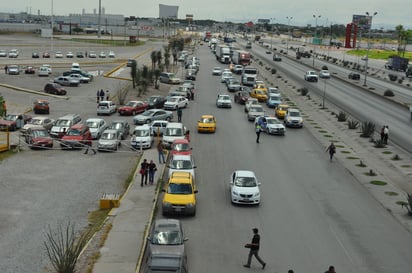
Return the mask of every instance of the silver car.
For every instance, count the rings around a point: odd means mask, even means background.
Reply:
[[[79,86],[80,82],[78,79],[74,79],[67,76],[58,76],[60,77],[56,77],[53,82],[56,83],[57,83],[63,86]]]
[[[121,138],[118,130],[106,129],[102,134],[98,142],[97,149],[99,151],[117,151],[119,147],[121,144]]]
[[[147,110],[141,114],[137,115],[133,118],[133,121],[135,125],[144,124],[148,124],[155,120],[164,120],[171,121],[173,118],[173,112],[161,109],[149,109],[151,110]]]
[[[92,137],[92,139],[99,139],[102,134],[106,128],[107,126],[107,124],[105,120],[100,118],[90,118],[86,120],[86,124],[87,124],[90,130]]]

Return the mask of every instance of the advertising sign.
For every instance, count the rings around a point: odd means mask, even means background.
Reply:
[[[371,27],[372,16],[362,15],[353,15],[352,23],[357,25],[358,27],[359,28],[365,30],[369,30]]]

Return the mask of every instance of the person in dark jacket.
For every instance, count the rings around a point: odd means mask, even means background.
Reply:
[[[141,162],[141,167],[139,173],[140,171],[141,177],[141,187],[143,187],[143,184],[147,185],[148,174],[149,168],[149,162],[148,164],[147,159],[144,159],[142,163]]]
[[[250,249],[247,263],[243,267],[250,268],[252,256],[256,256],[255,257],[259,262],[262,266],[262,269],[264,269],[266,265],[266,263],[261,259],[259,255],[260,243],[260,236],[258,233],[258,228],[253,228],[253,235],[252,240],[250,244],[247,244],[244,246]]]
[[[152,161],[154,160],[150,160],[150,163],[148,165],[149,184],[149,185],[153,185],[154,183],[154,177],[155,173],[157,170],[156,164]]]

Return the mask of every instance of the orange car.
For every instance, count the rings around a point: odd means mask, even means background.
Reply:
[[[36,114],[49,114],[50,110],[49,105],[49,101],[45,100],[35,100],[33,104],[33,112]]]

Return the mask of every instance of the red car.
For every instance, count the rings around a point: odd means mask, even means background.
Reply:
[[[91,146],[92,146],[92,136],[89,128],[86,124],[78,123],[71,127],[61,139],[60,146],[64,149],[69,149],[80,148],[80,149],[86,146],[86,145]]]
[[[8,114],[2,119],[0,119],[0,130],[3,130],[14,131],[23,127],[27,122],[31,120],[31,116],[24,114]]]
[[[186,139],[178,139],[174,140],[172,145],[171,148],[171,154],[172,156],[177,155],[192,155],[192,149],[190,146],[190,142]]]
[[[32,149],[37,148],[52,148],[53,146],[53,140],[46,129],[40,126],[38,127],[32,127],[28,129],[25,135],[26,144],[27,143],[28,143]]]
[[[148,105],[146,102],[140,101],[129,101],[123,106],[118,109],[118,113],[121,115],[136,115],[136,114],[144,112],[148,107]]]
[[[30,66],[27,66],[25,69],[25,74],[35,74],[35,70],[34,67]]]
[[[56,95],[66,95],[67,91],[59,84],[55,83],[47,83],[44,88],[45,93],[55,94]]]

